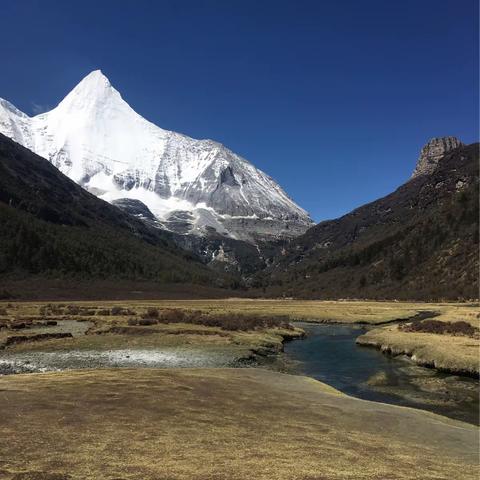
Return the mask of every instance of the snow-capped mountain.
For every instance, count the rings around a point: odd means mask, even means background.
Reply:
[[[98,69],[87,76],[51,111],[32,117],[25,114],[5,100],[0,99],[0,132],[45,158],[66,175],[97,196],[110,202],[126,199],[141,201],[154,214],[159,226],[183,233],[204,234],[214,228],[218,233],[234,238],[250,241],[294,236],[302,233],[313,223],[307,213],[293,202],[273,179],[224,146],[212,140],[197,140],[175,132],[165,130],[144,119],[129,106]]]

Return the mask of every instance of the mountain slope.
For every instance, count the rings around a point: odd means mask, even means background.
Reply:
[[[248,162],[219,143],[209,140],[195,140],[184,135],[162,129],[144,119],[129,106],[100,71],[94,71],[82,80],[54,110],[30,118],[5,100],[0,100],[0,132],[45,158],[71,179],[104,200],[135,199],[144,203],[164,228],[184,234],[189,233],[202,235],[213,229],[218,233],[231,238],[253,242],[264,240],[291,237],[303,233],[312,223],[307,213],[295,204],[271,178]]]
[[[0,134],[0,245],[0,274],[1,278],[24,277],[38,275],[57,278],[150,280],[156,282],[180,282],[222,286],[230,280],[212,272],[184,251],[175,246],[168,233],[150,227],[119,209],[97,198],[80,187],[61,173],[47,161]]]
[[[413,178],[388,196],[361,207],[336,220],[322,222],[287,244],[271,261],[272,266],[260,274],[256,281],[271,294],[278,294],[318,298],[356,297],[361,298],[436,299],[478,298],[478,144],[466,146],[457,141],[435,139],[423,150]],[[446,148],[439,155],[438,146],[441,142]]]
[[[173,231],[169,232],[169,236],[176,245],[184,250],[191,252],[205,264],[216,271],[230,273],[236,276],[247,276],[265,267],[263,251],[271,242],[259,242],[255,244],[241,240],[233,239],[217,233],[214,229],[207,228],[203,236],[189,234],[184,228],[185,212],[177,212],[170,217],[170,223]],[[157,228],[165,228],[143,202],[133,199],[118,199],[111,203],[117,207],[143,221],[148,225]]]

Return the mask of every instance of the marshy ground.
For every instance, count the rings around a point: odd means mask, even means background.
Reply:
[[[375,347],[394,354],[406,354],[419,363],[455,373],[478,375],[479,367],[478,361],[480,314],[478,305],[442,303],[435,304],[417,303],[350,301],[329,302],[309,301],[228,299],[224,300],[197,300],[102,302],[47,303],[25,302],[0,304],[0,346],[8,344],[10,350],[55,349],[99,349],[122,348],[134,345],[139,348],[143,346],[200,345],[204,348],[221,345],[231,349],[235,356],[243,357],[246,351],[267,352],[280,350],[284,337],[299,334],[293,330],[285,331],[285,324],[294,320],[325,323],[348,323],[378,326],[359,338],[359,343]],[[474,332],[470,334],[408,330],[404,328],[409,319],[419,324],[418,316],[434,313],[436,322],[462,322],[471,326]],[[49,338],[41,333],[68,332],[75,338]],[[149,318],[148,309],[159,312],[161,319]],[[38,342],[28,341],[34,334],[39,335]],[[79,328],[89,335],[75,335]],[[82,327],[79,322],[87,322],[89,328]],[[185,312],[181,318],[173,312]],[[247,319],[254,319],[250,326]],[[57,325],[45,325],[56,321]],[[259,319],[266,319],[264,325]]]

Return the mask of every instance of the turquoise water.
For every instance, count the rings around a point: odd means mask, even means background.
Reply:
[[[285,345],[285,353],[289,359],[294,361],[298,371],[330,385],[347,394],[364,399],[424,409],[453,418],[476,424],[479,424],[479,383],[475,379],[440,373],[433,370],[417,366],[408,357],[390,357],[374,349],[360,346],[355,343],[355,338],[365,332],[365,328],[360,326],[299,323],[298,325],[306,331],[307,335],[305,339],[290,342]]]

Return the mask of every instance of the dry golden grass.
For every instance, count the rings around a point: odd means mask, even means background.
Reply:
[[[353,399],[310,379],[251,369],[169,370],[138,369],[84,371],[0,377],[0,480],[88,480],[92,479],[195,480],[283,479],[288,480],[434,479],[477,478],[478,437],[475,427],[451,421],[425,412]],[[412,316],[423,309],[441,312],[440,319],[451,321],[462,320],[478,325],[478,309],[467,305],[382,302],[341,302],[250,300],[232,299],[199,301],[73,302],[77,305],[104,309],[119,305],[134,310],[139,316],[149,308],[178,308],[224,314],[286,315],[293,320],[379,323]],[[113,349],[127,347],[190,345],[215,350],[234,349],[240,357],[253,349],[280,348],[284,332],[278,329],[245,332],[224,330],[220,328],[178,323],[130,327],[134,329],[148,328],[149,334],[100,334],[14,346],[17,350]],[[451,350],[458,361],[473,341],[457,336],[452,344],[444,336],[397,332],[395,324],[374,329],[366,335],[389,335],[388,341],[398,341],[398,334],[403,333],[423,352],[426,344],[435,355],[447,355]],[[9,319],[38,316],[44,303],[5,303],[0,304],[0,316]],[[128,327],[128,315],[95,315],[85,317],[95,322],[95,331]],[[3,328],[0,337],[10,334]],[[470,355],[465,363],[471,365]]]
[[[480,342],[478,338],[418,332],[407,332],[399,330],[398,325],[391,325],[373,329],[358,338],[357,342],[363,345],[370,345],[395,355],[405,354],[411,357],[416,363],[455,373],[479,375],[480,365]]]
[[[228,350],[236,358],[248,358],[253,353],[269,353],[281,351],[284,339],[303,335],[303,331],[297,328],[281,326],[264,327],[248,331],[236,330],[226,330],[221,327],[182,323],[156,323],[143,326],[137,324],[139,319],[150,306],[141,304],[128,304],[129,313],[114,315],[104,313],[113,311],[118,312],[117,303],[102,302],[86,305],[78,302],[73,304],[56,304],[46,312],[44,306],[52,304],[32,303],[4,304],[3,308],[9,321],[23,321],[27,319],[83,320],[87,321],[88,335],[81,335],[70,338],[52,339],[8,345],[8,349],[20,352],[33,351],[103,350],[129,348],[155,348],[183,346],[187,348],[200,348],[212,351]],[[55,331],[56,327],[12,329],[11,327],[0,329],[0,349],[6,342],[8,337],[17,336],[28,337],[35,334]],[[83,308],[78,315],[64,313],[77,305]],[[129,321],[135,316],[134,326]]]
[[[184,324],[174,324],[172,325],[159,325],[147,327],[132,327],[133,332],[129,334],[114,334],[88,335],[71,338],[46,340],[34,342],[19,343],[8,347],[8,351],[22,352],[49,351],[92,351],[102,351],[118,349],[139,349],[150,348],[157,349],[175,347],[180,347],[205,350],[212,353],[224,351],[239,359],[251,357],[252,352],[272,353],[282,350],[284,335],[300,335],[304,332],[300,329],[285,331],[281,329],[271,329],[259,331],[243,332],[226,332],[214,327],[195,326]],[[0,344],[10,333],[5,331],[0,334]],[[138,328],[149,330],[148,334],[139,333]]]
[[[219,300],[170,300],[148,301],[107,301],[69,302],[67,304],[105,308],[110,308],[117,305],[130,308],[137,311],[145,311],[148,307],[167,308],[177,308],[223,314],[227,313],[269,315],[285,315],[294,320],[302,320],[345,323],[362,322],[374,324],[407,318],[421,311],[430,310],[439,311],[442,315],[440,319],[451,320],[466,320],[477,326],[480,324],[479,307],[465,304],[441,303],[386,302],[366,301],[312,301],[290,300],[236,299],[221,299]],[[8,309],[9,315],[38,315],[39,308],[47,302],[0,302],[0,307],[11,305]],[[111,321],[112,317],[106,317],[106,321]]]
[[[4,413],[0,427],[0,478],[7,480],[33,479],[56,480],[140,479],[145,480],[251,480],[296,480],[477,479],[478,430],[473,426],[449,420],[426,412],[354,399],[310,379],[253,369],[167,370],[122,370],[118,369],[0,377],[0,411]]]
[[[437,310],[442,314],[435,319],[438,320],[447,321],[451,322],[460,321],[465,321],[469,323],[473,326],[479,328],[480,326],[480,310],[478,306],[469,307],[469,306],[454,304],[442,306]]]

